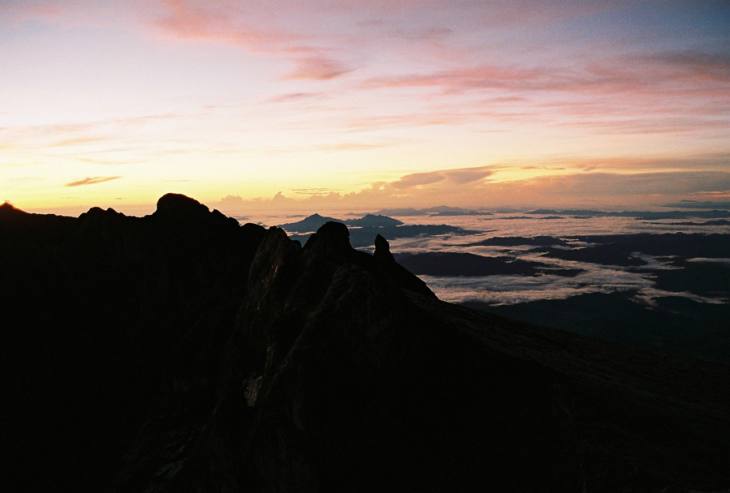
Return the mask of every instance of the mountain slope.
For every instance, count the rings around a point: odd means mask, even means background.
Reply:
[[[351,248],[346,226],[327,222],[302,247],[279,229],[242,225],[184,196],[166,195],[153,215],[136,219],[94,208],[76,220],[12,212],[13,221],[0,216],[0,256],[5,277],[1,294],[10,323],[3,351],[11,398],[3,417],[4,438],[18,450],[11,468],[16,490],[59,489],[125,491],[446,491],[664,491],[668,488],[710,490],[730,486],[728,367],[666,357],[557,332],[537,329],[438,301],[425,284],[396,263],[384,238],[377,237],[373,256]]]

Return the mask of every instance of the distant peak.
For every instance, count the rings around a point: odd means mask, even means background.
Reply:
[[[92,215],[94,215],[116,214],[117,213],[113,209],[109,208],[105,210],[103,208],[99,207],[91,207],[87,212],[87,214]]]
[[[368,213],[359,218],[348,221],[349,225],[364,227],[371,227],[378,228],[399,226],[399,225],[403,224],[401,221],[384,215]]]
[[[116,211],[112,208],[107,208],[106,210],[100,207],[91,207],[87,212],[83,213],[79,216],[79,219],[96,220],[102,220],[108,218],[123,217],[124,215]]]
[[[5,201],[1,206],[0,204],[0,213],[5,214],[3,215],[16,214],[26,214],[25,212],[19,209],[12,205],[9,201]]]
[[[340,220],[332,217],[323,216],[317,213],[312,214],[301,220],[294,222],[280,225],[286,230],[292,232],[310,232],[319,228],[327,222],[341,222]]]

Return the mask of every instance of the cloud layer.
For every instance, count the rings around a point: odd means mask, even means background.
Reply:
[[[537,176],[533,178],[513,180],[496,180],[505,168],[486,166],[409,174],[392,181],[374,183],[360,191],[351,193],[341,193],[325,189],[317,189],[312,193],[302,194],[296,189],[287,194],[277,193],[273,198],[248,200],[234,195],[228,196],[215,205],[225,211],[238,214],[256,211],[300,211],[304,212],[346,210],[372,210],[388,207],[427,207],[438,205],[470,207],[553,207],[636,208],[657,207],[671,201],[689,197],[702,198],[710,194],[715,197],[730,197],[730,171],[652,171],[637,173],[607,172],[587,172]]]

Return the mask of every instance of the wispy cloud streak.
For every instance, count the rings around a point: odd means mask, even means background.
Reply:
[[[69,182],[64,185],[67,187],[73,187],[91,185],[103,183],[119,179],[122,178],[119,176],[98,176],[94,177],[87,177],[82,179]]]

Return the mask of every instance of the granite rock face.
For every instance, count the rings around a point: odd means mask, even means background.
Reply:
[[[676,359],[516,323],[439,301],[423,282],[396,263],[385,238],[377,236],[373,255],[352,249],[346,226],[328,221],[302,246],[280,229],[243,225],[184,196],[166,195],[153,215],[137,218],[95,208],[77,219],[26,214],[3,205],[0,216],[1,293],[6,323],[2,356],[9,398],[3,413],[3,439],[14,451],[7,478],[15,491],[54,490],[141,492],[214,491],[308,492],[331,491],[653,491],[714,490],[730,487],[728,368],[718,365]]]

